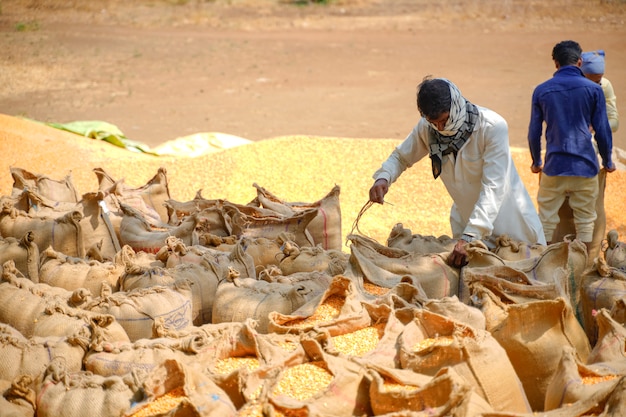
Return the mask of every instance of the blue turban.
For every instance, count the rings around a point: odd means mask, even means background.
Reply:
[[[598,51],[582,52],[582,64],[581,69],[583,73],[588,74],[604,74],[605,70],[605,52],[602,50],[596,50]]]

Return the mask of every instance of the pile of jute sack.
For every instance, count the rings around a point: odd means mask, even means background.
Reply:
[[[5,416],[394,416],[625,416],[626,408],[626,246],[613,229],[602,237],[602,244],[592,260],[584,244],[567,236],[550,246],[531,245],[500,236],[495,250],[478,241],[468,244],[469,263],[460,269],[448,266],[445,259],[456,241],[444,235],[437,237],[416,234],[398,223],[383,243],[359,233],[357,224],[346,238],[349,250],[344,251],[339,185],[315,202],[292,202],[256,184],[257,198],[245,203],[203,198],[200,192],[190,202],[171,199],[166,169],[160,169],[147,184],[135,187],[95,167],[99,188],[80,196],[70,177],[56,179],[13,167],[13,193],[2,197],[0,218],[2,281],[0,285],[0,415]]]

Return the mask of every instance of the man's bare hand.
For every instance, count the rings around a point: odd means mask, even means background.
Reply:
[[[467,263],[467,255],[466,247],[467,243],[463,240],[458,240],[453,250],[449,256],[448,255],[447,261],[448,265],[458,268],[464,267]]]
[[[376,203],[383,204],[384,200],[384,197],[387,193],[389,189],[389,185],[387,179],[377,179],[369,191],[369,195],[370,201]]]

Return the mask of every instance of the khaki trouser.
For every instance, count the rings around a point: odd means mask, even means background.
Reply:
[[[543,225],[546,242],[553,242],[553,235],[559,220],[559,210],[567,196],[572,210],[577,239],[589,243],[593,240],[594,224],[597,217],[596,208],[596,203],[599,193],[599,185],[597,175],[591,178],[572,176],[548,176],[544,172],[541,176],[537,199],[539,216]]]

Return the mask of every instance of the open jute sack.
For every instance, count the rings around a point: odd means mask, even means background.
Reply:
[[[595,316],[599,330],[597,343],[593,348],[587,360],[587,365],[591,368],[599,372],[607,372],[618,373],[621,375],[626,375],[626,328],[623,323],[618,322],[607,309],[601,309]]]
[[[575,350],[580,361],[585,364],[591,349],[588,340],[567,299],[562,297],[554,299],[540,299],[518,303],[513,303],[500,297],[485,287],[476,289],[476,296],[480,301],[482,310],[487,318],[487,329],[505,350],[522,384],[533,411],[543,411],[547,387],[557,368],[561,357],[562,346],[570,346]]]
[[[390,288],[405,280],[421,287],[429,298],[442,298],[447,296],[458,295],[459,285],[459,269],[451,267],[446,263],[447,253],[422,254],[389,247],[383,245],[370,238],[359,235],[351,234],[347,238],[350,243],[350,262],[353,273],[361,276],[366,281],[385,288]]]
[[[462,377],[494,410],[518,412],[529,412],[531,408],[521,383],[505,350],[489,332],[473,328],[440,315],[424,310],[414,310],[414,319],[406,325],[400,339],[400,359],[402,368],[411,369],[415,372],[435,376],[443,367],[449,367]]]
[[[450,416],[455,417],[473,417],[485,412],[493,411],[492,407],[477,393],[471,385],[451,368],[445,367],[433,376],[420,374],[411,370],[368,366],[370,376],[372,380],[370,387],[370,400],[374,415],[386,415],[390,413],[395,413],[399,416],[409,415],[408,412],[421,413],[415,415],[438,417]]]

